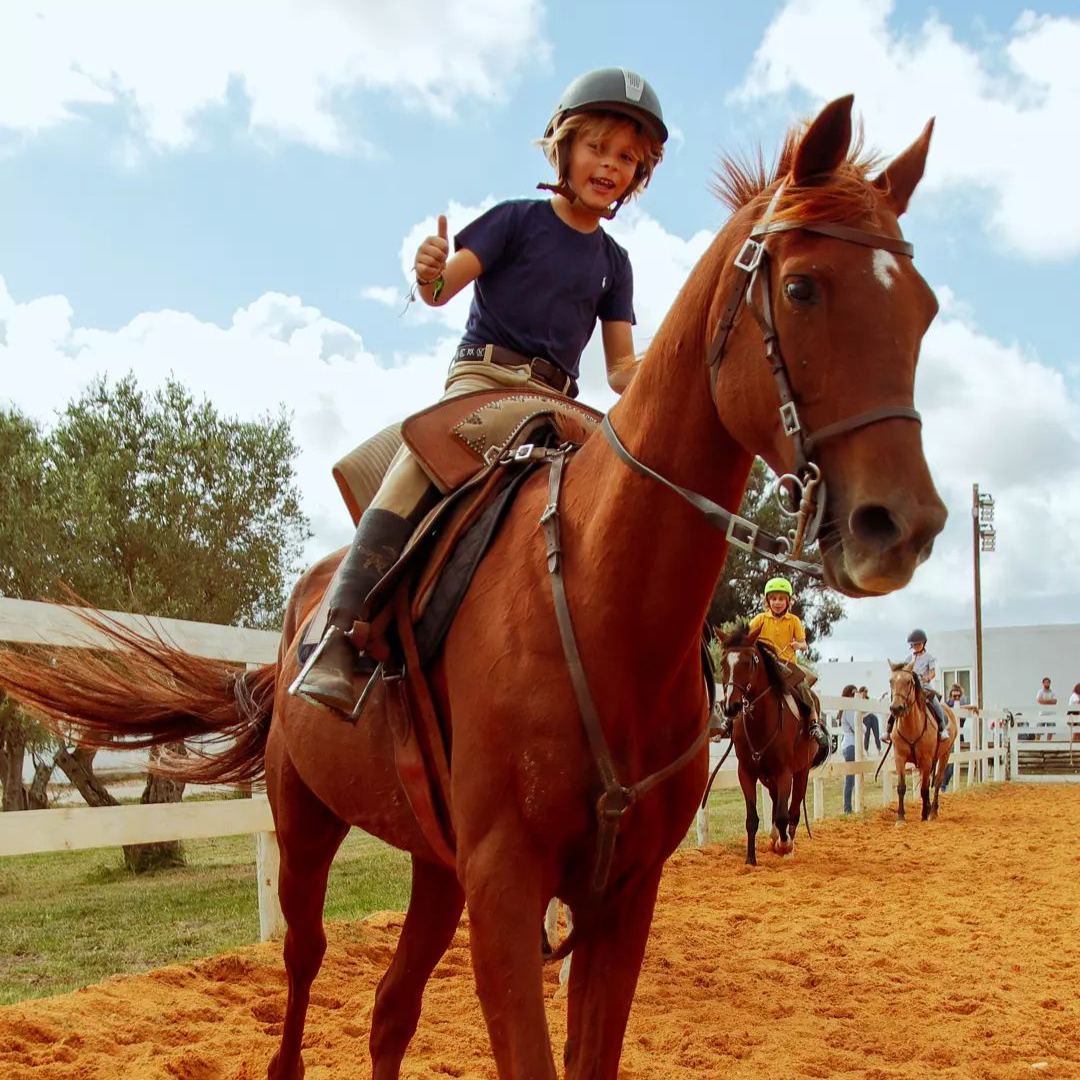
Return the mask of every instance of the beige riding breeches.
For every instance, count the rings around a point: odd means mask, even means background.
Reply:
[[[379,489],[370,503],[370,508],[384,509],[415,521],[429,508],[434,485],[404,443],[394,457]],[[548,385],[529,377],[529,368],[509,368],[482,362],[459,362],[452,366],[441,401],[471,392],[494,389],[518,390],[523,389],[537,390],[552,396],[561,396]]]

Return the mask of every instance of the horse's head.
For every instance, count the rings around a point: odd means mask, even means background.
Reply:
[[[921,690],[918,678],[914,673],[912,664],[895,664],[890,661],[890,714],[896,719],[910,711],[915,704],[921,700]]]
[[[884,594],[903,586],[928,554],[947,517],[923,456],[919,418],[913,407],[914,379],[921,341],[938,308],[934,294],[915,268],[897,223],[923,173],[933,122],[911,146],[872,180],[872,164],[852,148],[851,96],[829,104],[801,135],[790,134],[773,178],[728,161],[720,186],[736,212],[711,249],[719,279],[709,313],[710,327],[720,326],[710,351],[710,376],[722,425],[748,453],[761,455],[778,474],[796,474],[790,485],[797,507],[804,490],[819,473],[822,480],[803,515],[810,539],[818,531],[828,583],[850,596]],[[740,309],[741,290],[753,318]]]
[[[720,658],[720,708],[727,717],[732,718],[751,708],[753,703],[769,686],[770,674],[768,658],[758,642],[758,633],[739,628],[723,640]]]

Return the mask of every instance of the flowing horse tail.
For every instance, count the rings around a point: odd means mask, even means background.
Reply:
[[[61,738],[97,748],[134,749],[183,742],[188,755],[162,755],[153,770],[190,783],[248,784],[264,775],[264,756],[273,708],[277,665],[270,664],[246,671],[218,660],[195,656],[180,650],[152,632],[142,634],[97,611],[79,614],[108,644],[108,648],[64,648],[58,652],[47,647],[0,651],[0,688],[40,716],[45,726]]]

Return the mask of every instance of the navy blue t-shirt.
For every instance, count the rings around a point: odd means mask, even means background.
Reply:
[[[578,378],[580,356],[592,334],[597,320],[634,322],[632,270],[627,252],[601,228],[586,234],[563,223],[547,200],[512,200],[498,204],[464,228],[454,237],[455,250],[468,249],[476,255],[484,269],[477,279],[462,344],[503,346],[530,357],[543,357],[556,363],[574,379]]]

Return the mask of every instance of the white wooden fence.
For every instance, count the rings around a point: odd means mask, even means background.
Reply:
[[[269,805],[264,795],[254,794],[253,798],[95,808],[82,807],[0,814],[0,856],[95,848],[129,844],[254,834],[261,938],[265,940],[283,929],[283,922],[277,899],[278,852]],[[279,635],[269,632],[108,612],[120,623],[138,629],[151,628],[179,647],[194,654],[253,665],[275,660]],[[1004,780],[1011,750],[1011,777],[1020,779],[1025,744],[1009,737],[1000,713],[984,709],[981,717],[969,716],[961,733],[961,742],[951,759],[955,765],[954,786]],[[110,643],[91,630],[71,609],[49,604],[0,598],[0,641],[71,647],[109,647]],[[854,775],[853,810],[863,810],[878,758],[865,758],[862,724],[858,724],[855,762],[845,762],[835,755],[814,774],[811,815],[816,822],[826,815],[824,780],[847,775]],[[882,703],[854,698],[822,698],[822,712],[831,718],[839,709],[878,713],[883,726]],[[733,754],[715,779],[714,790],[739,787]],[[881,789],[885,803],[895,796],[895,779],[888,760],[882,768]],[[708,814],[697,816],[698,843],[708,843]],[[1062,742],[1056,727],[1038,732],[1055,734],[1056,742],[1038,742],[1040,751]],[[772,820],[767,794],[763,793],[762,821]],[[714,762],[727,745],[710,744]],[[1029,718],[1046,724],[1047,717]],[[1080,741],[1075,752],[1080,763]]]
[[[252,798],[109,807],[74,807],[0,814],[0,856],[95,848],[173,840],[186,840],[254,834],[257,884],[261,939],[266,940],[282,929],[283,921],[277,899],[278,852],[270,806],[264,794],[254,794]],[[271,662],[277,657],[278,633],[109,612],[109,616],[131,629],[151,629],[183,650],[198,655],[252,665]],[[73,610],[51,604],[0,598],[0,641],[72,647],[113,647],[111,642],[92,630]]]

